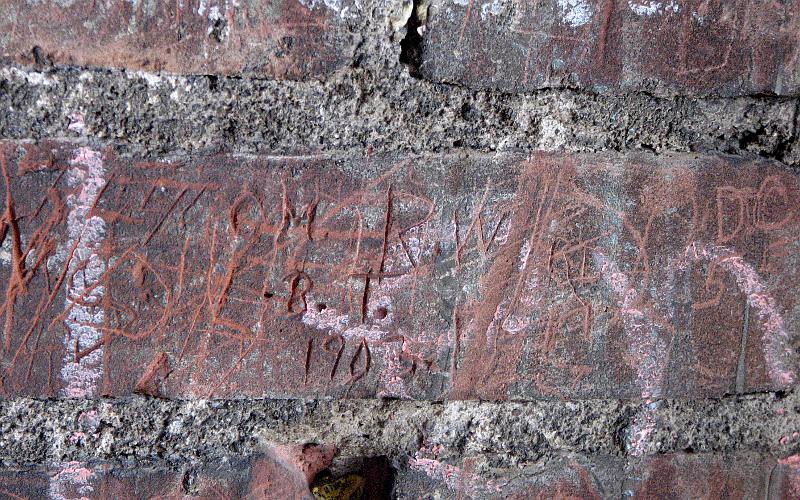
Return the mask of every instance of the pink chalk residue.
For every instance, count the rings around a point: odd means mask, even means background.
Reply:
[[[70,122],[68,126],[68,129],[76,132],[82,134],[86,132],[85,124],[84,119],[84,114],[76,111],[69,114]]]
[[[73,444],[80,442],[84,442],[88,436],[83,432],[78,431],[80,432],[75,432],[71,435],[69,439],[72,444]]]
[[[102,325],[105,317],[100,304],[104,290],[103,286],[97,284],[107,267],[98,252],[105,235],[105,222],[101,217],[89,215],[105,185],[103,162],[100,153],[83,147],[78,149],[67,174],[67,183],[78,191],[68,196],[67,204],[70,209],[67,220],[68,239],[67,248],[75,248],[68,262],[68,284],[65,303],[68,314],[66,321],[67,333],[64,339],[65,351],[61,375],[64,384],[63,395],[67,397],[92,397],[96,395],[97,384],[102,377],[103,347],[97,348],[76,362],[75,349],[85,350],[95,346],[102,338],[102,333],[95,325]]]
[[[651,435],[655,432],[657,424],[657,417],[655,412],[658,402],[649,403],[640,411],[634,416],[629,431],[627,448],[630,454],[634,456],[643,456],[647,451],[648,446],[652,440]]]
[[[668,347],[658,334],[659,324],[639,305],[641,301],[639,293],[630,285],[628,276],[619,270],[615,263],[599,252],[594,251],[594,259],[606,282],[618,297],[618,306],[622,316],[629,354],[637,361],[636,367],[643,397],[648,405],[634,417],[630,431],[628,448],[631,454],[640,455],[645,452],[651,436],[656,428],[656,417],[655,412],[661,392]],[[767,288],[751,265],[733,251],[725,247],[695,242],[688,246],[677,262],[677,267],[685,267],[687,262],[701,260],[712,261],[734,277],[738,287],[747,297],[748,304],[756,310],[764,330],[763,351],[770,377],[774,383],[788,387],[795,381],[795,374],[791,366],[792,354],[784,324],[775,301],[767,292]]]
[[[786,445],[793,441],[797,440],[798,437],[800,437],[800,433],[796,432],[794,432],[790,435],[786,435],[782,436],[779,440],[780,445]]]
[[[432,258],[439,234],[430,222],[417,227],[417,233],[406,235],[402,242],[388,246],[384,262],[384,270],[390,277],[372,280],[367,305],[367,317],[365,323],[330,305],[321,310],[315,307],[316,298],[310,296],[306,299],[310,305],[302,316],[302,323],[333,336],[339,335],[348,342],[364,339],[370,343],[369,348],[382,353],[383,368],[379,376],[378,397],[409,398],[410,394],[404,377],[408,371],[401,356],[410,354],[406,351],[408,345],[428,344],[441,338],[427,338],[425,331],[420,332],[416,338],[402,328],[395,326],[395,308],[393,297],[415,288],[415,268],[422,261]],[[380,310],[385,313],[381,318],[375,313]],[[401,342],[391,339],[408,339]]]
[[[641,296],[629,283],[629,277],[618,269],[618,265],[596,250],[592,255],[606,282],[618,297],[617,303],[623,320],[624,331],[629,353],[636,362],[637,373],[642,397],[647,404],[641,411],[634,416],[629,432],[627,449],[632,455],[639,456],[645,453],[651,437],[656,428],[657,421],[655,410],[662,393],[663,378],[667,360],[667,344],[659,336],[659,324],[639,306]]]
[[[666,355],[667,345],[658,335],[659,325],[643,309],[637,306],[640,302],[640,295],[629,283],[628,277],[625,273],[621,272],[616,264],[601,253],[594,251],[594,258],[605,280],[618,297],[618,306],[623,319],[624,333],[627,340],[629,354],[637,361],[636,366],[639,381],[642,391],[642,399],[649,400],[660,397]]]
[[[790,386],[797,378],[791,366],[793,355],[788,336],[775,299],[769,295],[767,288],[753,267],[731,249],[723,246],[705,244],[701,242],[694,242],[686,247],[683,258],[683,262],[704,260],[713,262],[733,276],[740,291],[745,294],[749,305],[757,311],[764,333],[762,346],[769,375],[773,383],[786,387]]]
[[[93,496],[94,489],[91,483],[95,476],[95,471],[84,467],[78,462],[67,462],[51,479],[49,485],[49,497],[54,500],[61,500],[74,499],[87,500]],[[80,497],[73,497],[76,492]]]
[[[796,454],[785,458],[778,461],[780,464],[789,466],[793,468],[800,468],[800,454]]]
[[[386,398],[411,398],[403,376],[405,372],[401,356],[403,352],[404,344],[395,344],[394,347],[388,346],[384,356],[384,361],[385,369],[380,373],[379,381],[382,388],[377,397]]]
[[[422,472],[432,479],[443,482],[450,490],[463,492],[472,497],[477,496],[481,497],[491,493],[495,494],[502,493],[503,487],[491,480],[486,481],[476,474],[466,473],[459,467],[443,463],[437,459],[429,458],[424,458],[422,455],[426,452],[426,448],[422,447],[408,463],[409,467]],[[436,452],[436,447],[433,447],[432,451]]]
[[[104,323],[104,312],[100,304],[105,288],[98,283],[107,267],[98,253],[105,234],[105,222],[101,217],[90,215],[99,198],[105,185],[103,162],[100,153],[84,147],[78,148],[67,175],[68,185],[77,191],[67,197],[67,205],[70,209],[67,219],[68,242],[66,246],[71,252],[66,263],[68,276],[65,304],[67,333],[64,339],[65,352],[60,374],[64,385],[61,395],[71,398],[95,397],[103,368],[103,346],[99,347],[76,361],[76,350],[86,350],[93,347],[102,340],[102,334],[96,326]],[[49,497],[55,500],[65,500],[77,493],[80,499],[92,497],[95,473],[77,462],[71,462],[62,466],[59,472],[52,477],[49,484]],[[78,420],[93,433],[97,430],[98,419],[95,411],[82,413]],[[74,443],[88,439],[89,435],[83,432],[77,432],[68,438]]]
[[[455,466],[443,463],[434,459],[420,458],[414,457],[409,460],[409,465],[412,469],[420,471],[424,473],[433,479],[444,482],[447,487],[452,490],[456,490],[460,483],[462,474],[461,469]]]

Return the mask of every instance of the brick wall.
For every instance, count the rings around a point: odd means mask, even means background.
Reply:
[[[0,3],[0,212],[0,443],[0,495],[12,498],[729,498],[793,498],[800,495],[800,393],[796,392],[800,338],[800,61],[800,6],[797,2],[594,0],[495,1],[115,0],[7,1]]]

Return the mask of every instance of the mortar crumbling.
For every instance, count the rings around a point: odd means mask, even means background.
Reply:
[[[441,459],[455,463],[468,456],[482,461],[480,472],[491,474],[510,468],[524,468],[566,453],[627,457],[623,441],[633,415],[644,404],[620,400],[505,402],[435,402],[391,400],[323,400],[281,399],[176,400],[134,397],[130,398],[50,400],[24,399],[0,402],[0,458],[6,466],[26,466],[51,463],[108,461],[123,464],[165,464],[171,467],[194,466],[267,452],[273,444],[322,443],[336,445],[340,464],[356,458],[385,456],[400,461],[414,455],[422,442],[435,443],[441,448]],[[646,454],[752,452],[786,456],[800,452],[800,439],[780,439],[800,427],[800,405],[796,394],[765,393],[696,401],[664,400],[657,412],[658,427]],[[81,416],[94,411],[96,431],[78,442],[69,438],[88,429]]]
[[[64,65],[52,51],[33,46],[28,67],[17,57],[5,61],[0,71],[0,138],[33,141],[60,139],[97,148],[111,146],[123,156],[178,159],[218,152],[271,155],[322,155],[362,158],[378,153],[461,153],[468,155],[546,151],[670,154],[677,152],[773,159],[798,171],[800,167],[800,98],[790,93],[747,93],[730,97],[646,85],[624,89],[597,89],[565,81],[531,90],[501,91],[464,81],[449,84],[439,73],[423,71],[426,21],[443,3],[391,2],[383,6],[365,2],[365,17],[344,19],[331,39],[347,41],[333,67],[305,74],[252,66],[240,72],[215,70],[184,75],[140,71],[121,68],[84,68]],[[271,452],[275,444],[325,443],[339,450],[331,469],[337,475],[364,466],[364,460],[384,456],[395,468],[394,494],[400,497],[420,492],[420,483],[446,496],[456,490],[469,496],[490,496],[510,484],[524,484],[570,471],[570,485],[590,483],[605,497],[630,496],[646,475],[641,467],[663,459],[691,465],[721,458],[738,470],[766,462],[753,470],[767,498],[780,498],[784,476],[790,477],[800,449],[800,401],[795,389],[701,399],[642,401],[609,399],[476,402],[339,399],[211,399],[189,400],[130,397],[115,399],[8,399],[0,402],[0,457],[7,468],[25,471],[76,462],[119,470],[126,468],[179,471],[182,493],[199,493],[198,469],[224,464],[229,475],[242,468],[241,460]],[[632,453],[629,442],[636,416],[645,411],[655,423],[643,448]],[[221,45],[230,34],[225,20],[215,18],[210,43]],[[277,51],[292,53],[291,42],[281,39]],[[308,9],[318,13],[323,5],[313,1]]]
[[[661,97],[644,93],[604,94],[568,89],[543,90],[527,94],[512,94],[431,83],[411,77],[404,68],[393,67],[377,75],[368,69],[354,69],[335,74],[327,80],[298,82],[239,77],[150,75],[116,70],[84,70],[69,68],[42,70],[7,67],[0,70],[0,105],[6,111],[0,119],[0,137],[33,139],[81,137],[98,142],[115,141],[154,155],[181,151],[226,151],[244,153],[299,154],[336,151],[360,155],[373,151],[442,152],[461,148],[478,152],[556,150],[575,152],[620,151],[723,153],[775,159],[796,167],[800,162],[800,150],[797,133],[797,98],[760,96],[725,98],[681,96]],[[66,116],[75,113],[83,117],[84,128],[71,131]]]

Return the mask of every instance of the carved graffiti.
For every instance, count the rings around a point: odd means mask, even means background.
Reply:
[[[363,161],[365,175],[339,172],[323,159],[206,157],[186,162],[137,161],[61,144],[36,146],[5,143],[2,149],[4,207],[0,235],[0,273],[5,287],[2,308],[2,389],[7,394],[122,393],[139,392],[212,396],[231,394],[319,394],[418,398],[457,397],[565,397],[612,393],[650,399],[672,394],[717,393],[731,388],[784,386],[794,381],[785,312],[791,311],[799,276],[792,249],[797,245],[797,184],[792,174],[761,166],[742,174],[724,163],[709,164],[710,174],[674,162],[648,169],[634,162],[619,169],[596,157],[511,159],[501,167],[506,179],[488,174],[483,160],[446,159],[450,173],[418,169],[422,159]],[[694,259],[687,248],[704,248]],[[737,313],[747,307],[753,311],[744,319]]]

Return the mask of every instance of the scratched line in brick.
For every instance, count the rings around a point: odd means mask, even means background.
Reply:
[[[533,2],[483,4],[479,10],[471,1],[442,1],[444,8],[430,18],[425,39],[423,76],[435,81],[457,82],[472,88],[491,88],[507,91],[528,91],[566,84],[600,90],[658,88],[680,92],[731,95],[765,92],[790,96],[797,92],[798,4],[793,0],[775,4],[742,0],[728,2],[627,0],[565,0]]]
[[[90,167],[79,170],[90,188],[77,189],[73,147],[58,143],[3,143],[5,193],[0,274],[5,284],[2,394],[49,396],[74,392],[70,369],[91,367],[91,394],[125,395],[135,392],[172,397],[303,396],[497,399],[615,397],[645,399],[716,396],[737,390],[781,390],[794,384],[793,337],[799,278],[797,176],[775,163],[673,156],[629,156],[621,165],[601,155],[510,157],[501,161],[478,155],[466,160],[454,156],[376,157],[343,163],[327,158],[198,156],[169,161],[118,157],[113,150],[80,153],[85,164],[102,161],[103,177],[92,177]],[[742,303],[751,306],[749,341],[742,347]],[[88,221],[76,226],[76,213]]]

